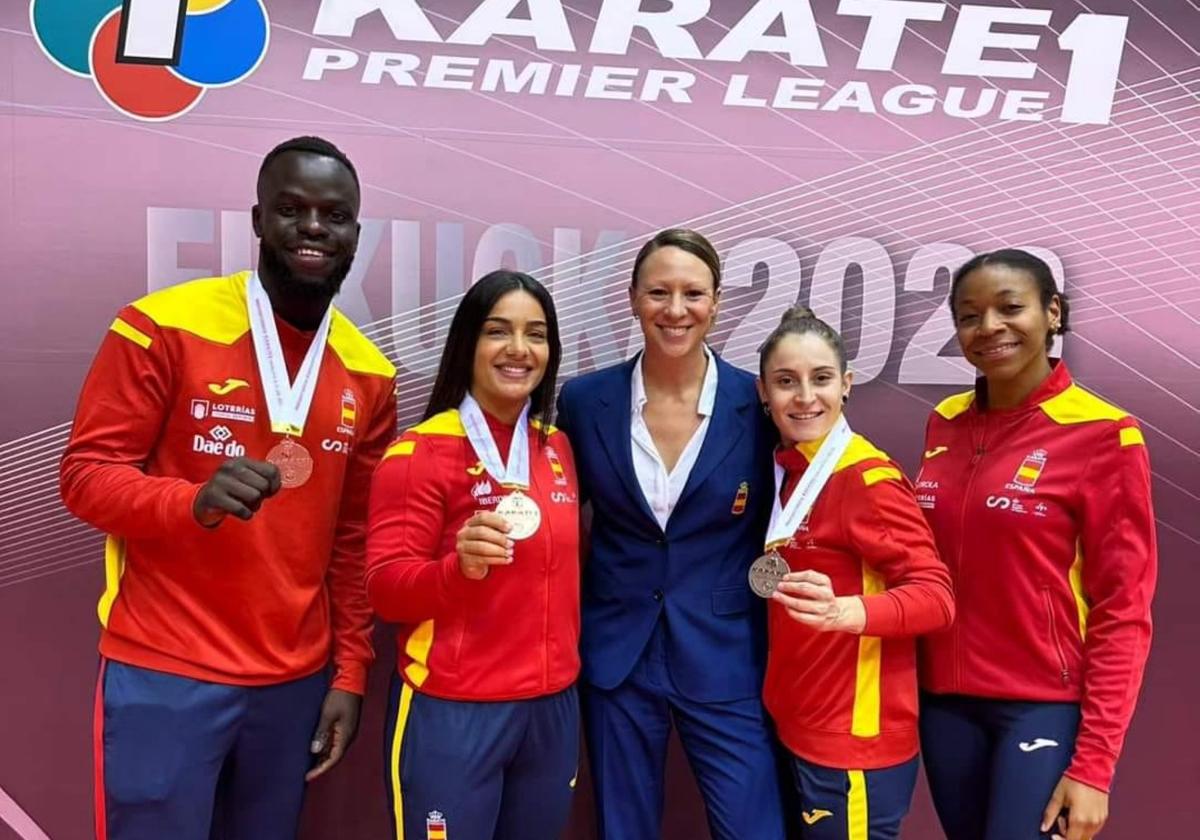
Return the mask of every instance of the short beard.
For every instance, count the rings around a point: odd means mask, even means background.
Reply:
[[[311,299],[330,300],[337,295],[353,264],[353,255],[343,260],[327,278],[317,282],[299,280],[289,268],[277,249],[260,240],[259,264],[271,277],[275,278],[288,293]]]

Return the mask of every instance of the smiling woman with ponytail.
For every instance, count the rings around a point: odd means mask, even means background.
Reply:
[[[759,395],[782,440],[774,458],[776,499],[762,551],[751,572],[751,584],[768,602],[769,651],[764,700],[790,758],[801,809],[803,840],[895,840],[913,795],[918,761],[915,636],[949,626],[954,612],[949,576],[938,556],[909,484],[896,463],[862,436],[852,432],[843,414],[853,382],[841,336],[804,306],[790,308],[760,349]]]

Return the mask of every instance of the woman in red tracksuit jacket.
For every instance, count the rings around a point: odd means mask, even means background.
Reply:
[[[1067,304],[1045,262],[1022,250],[1002,250],[974,257],[953,275],[950,302],[963,354],[982,374],[974,390],[945,399],[930,416],[916,493],[955,581],[957,618],[953,628],[922,640],[922,749],[937,811],[949,840],[1022,840],[1043,836],[1089,840],[1108,818],[1108,789],[1141,683],[1151,633],[1150,604],[1156,577],[1156,550],[1148,458],[1141,431],[1132,416],[1074,384],[1066,365],[1048,356],[1053,336],[1067,331]]]
[[[866,439],[851,432],[841,415],[852,381],[841,336],[805,307],[792,307],[761,348],[759,390],[764,407],[780,431],[781,445],[775,454],[778,501],[767,535],[768,551],[750,572],[754,591],[772,599],[768,607],[769,652],[763,700],[788,751],[799,797],[803,840],[895,840],[910,803],[918,768],[916,635],[949,626],[954,610],[949,574],[937,556],[933,539],[900,468]],[[774,591],[757,575],[772,565],[782,577]],[[804,502],[816,496],[806,515]]]
[[[387,790],[396,838],[494,838],[508,840],[558,836],[568,817],[577,768],[579,718],[574,684],[579,670],[578,494],[571,449],[563,434],[544,423],[552,410],[561,345],[553,303],[544,287],[528,275],[501,270],[483,277],[467,293],[456,310],[424,420],[391,444],[374,475],[368,515],[367,591],[372,605],[383,620],[397,623],[397,661],[387,719]]]

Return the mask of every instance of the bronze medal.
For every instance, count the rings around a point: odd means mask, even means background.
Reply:
[[[287,437],[277,444],[267,453],[266,460],[277,467],[280,472],[282,487],[288,489],[299,487],[307,482],[312,473],[314,465],[313,459],[305,447],[296,442],[291,437]]]

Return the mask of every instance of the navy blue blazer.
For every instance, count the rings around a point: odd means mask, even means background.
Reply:
[[[613,689],[629,676],[661,616],[668,622],[668,665],[675,687],[688,698],[707,703],[760,695],[766,651],[764,604],[748,589],[747,570],[762,549],[773,489],[772,450],[778,437],[760,408],[753,376],[726,363],[714,353],[718,372],[717,394],[705,441],[664,533],[655,519],[637,481],[633,465],[631,437],[631,376],[636,359],[574,379],[561,389],[555,423],[566,432],[573,448],[583,500],[591,501],[590,554],[583,569],[581,654],[584,680],[602,689]]]

